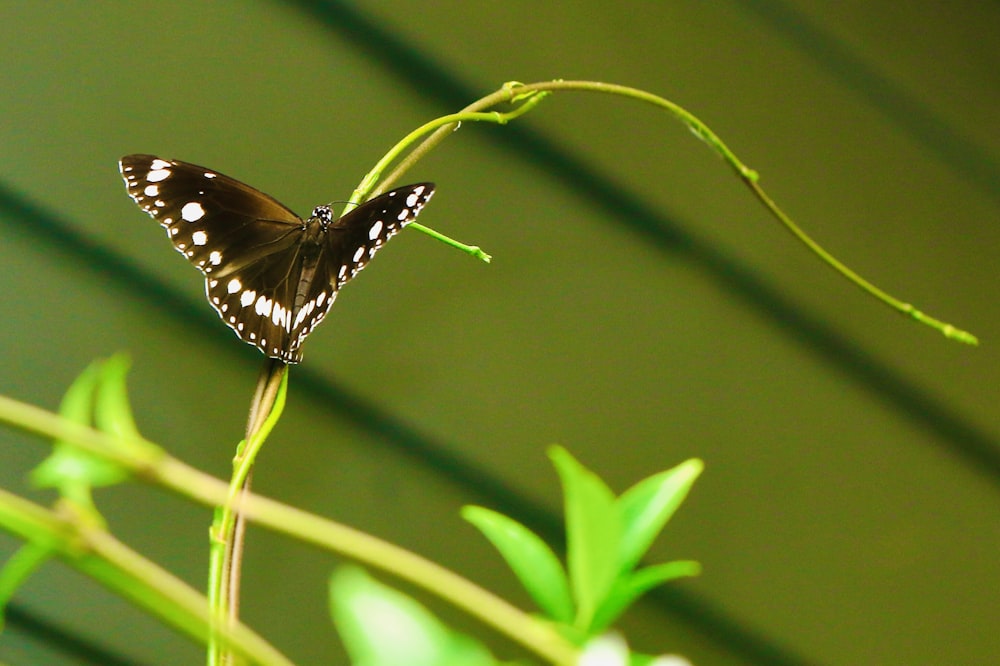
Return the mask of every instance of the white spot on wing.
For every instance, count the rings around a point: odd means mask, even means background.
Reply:
[[[188,222],[194,222],[201,219],[205,214],[204,208],[197,202],[189,202],[182,207],[181,212],[182,219]]]
[[[241,281],[237,278],[232,278],[227,285],[227,289],[228,293],[233,294],[241,290],[242,286]]]
[[[146,180],[151,183],[160,182],[171,176],[171,171],[167,168],[155,168],[147,174]],[[155,161],[153,166],[155,167]]]
[[[294,324],[294,328],[300,327],[306,319],[313,311],[316,308],[318,300],[320,303],[325,297],[325,292],[321,292],[317,299],[310,301],[303,306],[298,313]],[[309,330],[307,327],[303,333]]]
[[[221,252],[217,251],[212,251],[209,256],[209,261],[213,266],[217,266],[221,264],[222,258]]]
[[[291,323],[290,312],[280,304],[275,304],[273,310],[271,318],[273,323],[278,326],[290,331]]]
[[[204,246],[207,242],[207,234],[201,230],[197,230],[192,235],[192,242],[197,246]]]
[[[253,303],[256,298],[256,292],[252,290],[244,290],[240,297],[240,302],[242,307],[247,307]]]
[[[159,192],[159,186],[151,184],[145,187],[143,191],[146,196],[150,197],[154,197],[158,196]]]
[[[381,234],[383,227],[383,223],[381,220],[377,220],[372,226],[369,231],[368,235],[370,240],[376,240]]]
[[[356,264],[363,256],[365,251],[365,247],[359,247],[354,254],[352,261]]]

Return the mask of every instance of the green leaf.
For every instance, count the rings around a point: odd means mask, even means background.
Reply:
[[[126,441],[130,438],[140,438],[141,436],[135,423],[127,393],[126,377],[131,365],[131,361],[127,354],[119,353],[106,360],[100,367],[100,377],[96,392],[93,413],[95,426],[102,431],[119,437]]]
[[[340,568],[330,579],[330,600],[332,616],[354,666],[491,666],[496,663],[487,649],[472,638],[451,630],[414,599],[376,581],[358,567],[348,566]]]
[[[613,493],[601,479],[585,468],[562,447],[553,447],[548,451],[563,484],[567,543],[567,561],[571,586],[576,604],[576,618],[574,624],[577,628],[588,628],[595,613],[612,587],[618,571],[618,557],[621,528],[618,511]]]
[[[557,556],[545,542],[529,529],[518,522],[500,513],[478,506],[467,506],[462,509],[463,518],[478,528],[497,549],[541,610],[553,621],[569,624],[573,619],[573,604],[565,571]]]
[[[620,562],[619,573],[625,574],[638,564],[666,523],[683,501],[704,466],[701,460],[691,459],[673,468],[649,477],[638,483],[621,495],[617,502],[623,526],[623,533],[620,545]]]
[[[117,484],[127,478],[127,471],[118,465],[78,449],[66,441],[56,441],[51,455],[36,467],[31,473],[31,482],[40,487],[54,487],[59,489],[61,495],[82,509],[95,512],[90,494],[91,487]],[[81,373],[68,390],[61,403],[59,412],[62,417],[80,424],[90,426],[93,421],[95,398],[101,378],[102,363],[96,360]]]
[[[619,618],[623,612],[645,593],[656,586],[677,578],[700,575],[701,567],[697,561],[675,561],[646,567],[626,576],[620,577],[596,614],[590,629],[594,634],[603,631]]]

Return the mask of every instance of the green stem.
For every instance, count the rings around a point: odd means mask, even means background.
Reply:
[[[250,489],[253,467],[256,457],[283,411],[287,387],[287,365],[274,359],[268,359],[262,369],[251,405],[245,439],[238,445],[226,499],[221,505],[216,506],[210,536],[208,596],[214,623],[234,622],[238,616],[242,557],[245,529],[245,523],[241,511],[243,497]],[[208,666],[216,666],[233,663],[234,656],[227,651],[227,646],[217,641],[210,640],[207,653]]]
[[[258,525],[381,570],[424,589],[447,601],[553,663],[569,665],[575,663],[575,649],[548,625],[529,616],[507,602],[427,559],[352,528],[257,495],[247,494],[241,504],[241,515]],[[169,457],[157,465],[151,480],[202,503],[212,504],[223,490],[219,481]]]
[[[3,611],[14,594],[30,577],[37,570],[54,555],[51,545],[46,543],[28,542],[11,556],[0,571],[0,633],[2,633],[4,625],[4,615]]]
[[[361,201],[386,191],[401,176],[401,171],[395,170],[376,187],[384,171],[418,140],[438,130],[451,133],[463,122],[484,122],[503,125],[535,108],[549,94],[542,92],[516,96],[511,92],[513,88],[504,87],[503,101],[522,101],[521,105],[509,112],[465,110],[437,118],[422,125],[409,133],[386,153],[366,175],[354,192],[344,213]]]
[[[345,214],[360,203],[387,190],[391,184],[397,181],[405,169],[396,168],[390,176],[380,181],[383,172],[418,140],[437,130],[451,132],[464,122],[488,122],[502,125],[526,113],[532,109],[546,97],[548,93],[541,93],[522,96],[506,95],[507,101],[519,100],[523,102],[520,106],[509,112],[461,112],[440,117],[424,124],[411,132],[386,153],[372,169],[367,173],[353,193],[341,215]],[[421,224],[411,223],[409,226],[487,263],[493,258],[478,246],[465,244]],[[413,160],[407,159],[404,164],[412,164]]]
[[[256,524],[384,571],[442,598],[538,655],[560,666],[574,664],[577,650],[548,624],[534,618],[485,590],[426,559],[351,528],[260,496],[247,493],[241,501],[240,514]],[[140,446],[124,446],[116,438],[61,418],[44,410],[0,396],[0,420],[49,439],[58,438],[123,466],[139,479],[160,485],[202,504],[213,506],[222,506],[230,495],[229,485],[168,456],[154,445],[144,440],[136,441]],[[232,629],[234,624],[217,626],[220,634]]]
[[[104,530],[85,527],[69,512],[51,511],[0,489],[0,526],[20,537],[36,548],[45,550],[177,629],[202,642],[207,642],[211,633],[210,612],[206,598],[171,574],[127,547]],[[291,662],[267,642],[244,625],[236,623],[215,629],[220,640],[237,652],[257,663],[269,666],[293,666]]]
[[[463,251],[487,263],[491,263],[492,257],[478,246],[467,245],[442,234],[433,229],[412,221],[408,226],[412,228],[428,235],[448,245]]]
[[[868,281],[834,257],[801,229],[767,194],[760,185],[758,173],[744,164],[709,126],[684,108],[662,97],[637,89],[621,85],[590,81],[567,81],[558,80],[528,84],[510,83],[464,108],[460,113],[443,117],[440,121],[460,117],[490,120],[484,111],[497,104],[527,99],[517,110],[519,116],[535,107],[543,95],[559,91],[595,92],[623,96],[664,109],[687,126],[695,136],[704,142],[728,164],[778,222],[822,261],[842,276],[889,307],[919,322],[935,329],[950,339],[970,345],[978,345],[978,338],[972,334],[924,313],[912,305],[889,294]],[[442,124],[408,154],[385,179],[391,182],[447,137],[454,128],[454,121]],[[393,151],[392,156],[398,155],[400,151]]]
[[[916,308],[911,304],[900,300],[869,282],[837,259],[810,237],[771,200],[755,181],[746,181],[747,185],[778,219],[792,235],[832,268],[863,290],[897,311],[937,330],[950,339],[974,346],[980,343],[975,335],[926,314]]]

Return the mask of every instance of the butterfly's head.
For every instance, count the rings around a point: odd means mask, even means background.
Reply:
[[[325,204],[314,208],[310,218],[310,223],[318,222],[322,231],[326,231],[331,225],[333,221],[333,213],[331,208]]]

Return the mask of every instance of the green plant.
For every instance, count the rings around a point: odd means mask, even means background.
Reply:
[[[598,477],[581,466],[562,448],[550,451],[564,487],[568,545],[568,579],[555,554],[535,535],[512,519],[482,507],[467,507],[463,514],[494,543],[543,611],[545,619],[534,618],[426,560],[351,529],[252,494],[240,498],[242,515],[258,524],[381,569],[442,596],[553,663],[575,663],[577,648],[603,633],[610,623],[647,589],[677,577],[697,574],[698,565],[690,561],[638,568],[641,557],[683,499],[703,466],[696,459],[644,480],[616,499]],[[36,469],[32,480],[41,486],[60,489],[58,506],[50,510],[0,490],[0,524],[27,543],[0,573],[0,600],[7,600],[38,566],[56,556],[191,636],[264,664],[289,664],[279,652],[243,624],[219,621],[219,612],[207,599],[114,538],[90,498],[94,488],[133,479],[158,484],[198,502],[218,507],[233,498],[227,485],[177,461],[138,434],[125,394],[126,357],[120,355],[89,366],[68,391],[59,415],[0,397],[0,414],[7,422],[55,440],[54,452]],[[474,640],[449,631],[411,599],[390,591],[351,568],[335,575],[331,583],[332,612],[356,663],[455,663],[456,655],[476,655],[477,663],[494,663]],[[384,641],[386,614],[401,628],[399,640]],[[394,661],[389,648],[412,660],[418,647],[426,651],[428,662]]]
[[[617,498],[599,478],[558,447],[550,452],[563,486],[567,541],[566,566],[546,543],[514,519],[481,507],[468,507],[462,512],[495,546],[542,612],[541,618],[530,615],[427,560],[351,529],[249,492],[250,479],[255,457],[281,418],[289,367],[271,359],[265,364],[251,410],[245,439],[239,444],[232,477],[227,484],[190,468],[140,436],[125,394],[126,358],[120,356],[91,365],[69,389],[58,415],[0,397],[0,419],[54,441],[54,453],[32,474],[35,484],[58,489],[60,498],[51,510],[0,489],[0,525],[26,542],[0,574],[0,601],[6,601],[24,581],[50,558],[58,557],[208,646],[210,663],[231,663],[236,655],[260,664],[288,664],[287,658],[237,619],[240,550],[239,521],[247,520],[378,569],[433,592],[548,661],[558,664],[582,663],[595,651],[610,650],[618,661],[626,659],[624,649],[601,641],[603,635],[632,603],[652,587],[699,571],[692,561],[643,566],[640,560],[689,490],[702,465],[696,459],[646,478]],[[466,121],[505,124],[532,110],[552,93],[572,90],[613,94],[655,105],[679,119],[726,162],[781,224],[831,267],[880,301],[960,342],[976,344],[976,337],[927,315],[867,282],[814,243],[761,189],[756,172],[745,166],[707,126],[676,104],[642,91],[604,83],[556,81],[525,85],[511,83],[457,113],[434,120],[408,135],[376,165],[353,193],[351,206],[389,187],[402,172]],[[472,638],[453,632],[413,601],[378,584],[355,568],[335,573],[331,583],[331,610],[356,663],[494,663],[494,658]],[[93,501],[93,489],[132,479],[156,484],[217,510],[212,532],[209,593],[203,596],[117,540],[108,530]],[[488,262],[486,252],[415,224],[418,229]],[[371,639],[388,623],[406,633],[395,643]],[[490,111],[495,105],[513,104],[508,112]]]

